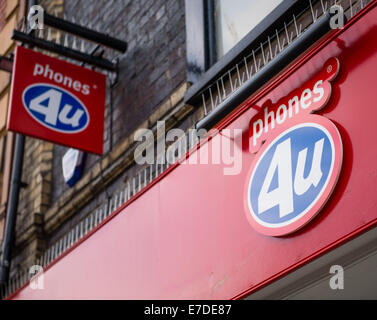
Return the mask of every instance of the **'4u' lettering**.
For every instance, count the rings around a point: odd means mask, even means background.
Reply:
[[[89,114],[85,107],[76,96],[61,88],[46,84],[38,84],[27,88],[24,93],[23,99],[25,108],[34,119],[44,126],[59,132],[68,133],[76,133],[85,129],[89,123]]]
[[[279,205],[279,217],[281,218],[293,212],[294,211],[293,192],[297,195],[302,195],[306,193],[312,185],[317,188],[323,174],[321,168],[321,164],[324,140],[323,138],[317,141],[314,148],[314,155],[311,164],[311,168],[308,175],[304,177],[305,166],[310,162],[307,159],[308,147],[299,152],[294,181],[292,178],[292,163],[291,138],[288,138],[277,146],[274,154],[264,182],[261,189],[258,200],[259,214]],[[275,172],[277,171],[278,187],[271,191],[270,189]]]
[[[283,130],[263,146],[253,162],[247,192],[247,203],[249,211],[248,219],[255,228],[263,234],[278,236],[290,233],[301,227],[311,220],[320,210],[332,191],[340,170],[342,157],[342,146],[340,136],[335,126],[329,120],[319,116],[311,115],[308,122],[301,123],[297,121]]]

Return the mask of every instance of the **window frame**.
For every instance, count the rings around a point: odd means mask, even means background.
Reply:
[[[292,14],[298,14],[305,10],[309,5],[309,1],[295,0],[285,0],[272,11],[254,28],[229,51],[221,58],[216,62],[216,55],[215,30],[214,19],[209,18],[214,7],[214,0],[185,0],[186,14],[187,54],[187,80],[192,84],[185,94],[184,102],[192,105],[198,103],[200,92],[224,73],[247,54],[257,44],[264,40],[269,35],[273,34],[275,29],[280,28],[283,23],[292,19]],[[320,0],[312,0],[313,4]]]

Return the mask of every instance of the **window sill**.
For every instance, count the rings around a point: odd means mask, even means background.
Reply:
[[[264,40],[270,35],[274,33],[276,29],[280,29],[284,22],[291,20],[293,14],[299,14],[307,9],[309,5],[308,1],[296,0],[286,0],[278,6],[259,24],[251,31],[234,47],[207,71],[201,76],[200,80],[192,85],[187,91],[184,99],[185,103],[194,105],[200,101],[200,94],[204,89],[238,62],[257,45]],[[313,1],[314,3],[318,1]]]

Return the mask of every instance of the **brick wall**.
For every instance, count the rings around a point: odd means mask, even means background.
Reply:
[[[7,1],[5,0],[0,0],[0,32],[2,31],[6,23],[6,9]],[[5,220],[2,213],[2,215],[0,215],[0,241],[3,237],[3,233]],[[8,78],[6,74],[2,73],[1,75],[0,73],[0,82],[8,82]],[[3,104],[1,100],[5,100],[7,101],[7,96],[5,96],[5,98],[0,99],[0,110],[3,109],[1,106]],[[4,180],[3,179],[3,176],[1,172],[0,181]],[[3,186],[1,185],[0,184],[1,191]],[[3,116],[4,112],[0,114]],[[1,85],[0,83],[0,87],[1,89]],[[2,86],[4,87],[4,83]]]
[[[3,29],[6,23],[6,14],[7,0],[0,0],[0,32]]]
[[[139,169],[132,166],[132,154],[133,132],[139,127],[152,125],[162,116],[180,102],[186,89],[185,34],[184,0],[100,0],[58,0],[40,2],[52,14],[56,9],[61,17],[64,5],[65,19],[90,27],[128,42],[128,50],[124,55],[111,50],[106,50],[106,59],[120,58],[119,82],[112,89],[113,100],[112,105],[112,134],[110,130],[110,80],[107,91],[106,108],[104,157],[88,155],[82,179],[74,189],[69,189],[63,179],[61,162],[67,148],[28,138],[26,140],[23,175],[23,179],[28,185],[21,193],[17,222],[15,255],[12,265],[12,274],[30,265],[39,257],[41,252],[84,217],[105,201],[107,197],[123,186],[127,178]],[[85,49],[89,53],[93,45],[86,42]],[[68,42],[72,45],[72,36]],[[111,134],[113,144],[110,146]]]
[[[109,1],[87,0],[65,0],[64,11],[66,18],[85,25],[89,24],[102,32],[110,34],[128,42],[128,50],[125,54],[120,56],[120,65],[119,82],[113,90],[113,128],[112,137],[114,146],[131,133],[152,114],[161,103],[169,97],[185,80],[185,45],[184,0],[117,0]],[[61,159],[67,149],[56,145],[54,149],[52,194],[52,202],[56,201],[68,188],[63,181],[61,165]],[[110,152],[110,138],[109,125],[110,119],[109,108],[109,100],[110,88],[108,91],[107,108],[106,112],[105,153]],[[89,155],[87,161],[84,173],[88,172],[99,160],[99,156]],[[110,50],[109,54],[110,58],[119,55]]]
[[[53,157],[53,144],[37,139],[25,137],[24,159],[22,173],[22,181],[27,185],[20,190],[16,229],[16,241],[12,266],[11,274],[15,274],[21,269],[33,264],[45,248],[45,236],[43,228],[43,215],[51,204],[52,161]],[[43,7],[46,2],[51,10],[62,10],[63,0],[43,0],[39,2]],[[7,2],[16,2],[11,0]],[[21,13],[19,18],[22,19]]]

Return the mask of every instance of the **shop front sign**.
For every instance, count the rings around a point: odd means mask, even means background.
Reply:
[[[19,46],[16,51],[12,84],[12,89],[8,122],[8,129],[23,134],[96,154],[102,154],[103,150],[104,117],[106,82],[106,77],[101,73],[24,48]]]
[[[320,211],[330,196],[337,182],[341,168],[343,153],[341,137],[335,125],[328,118],[313,113],[323,108],[330,99],[332,89],[330,81],[334,80],[339,70],[339,62],[335,57],[326,62],[322,71],[301,87],[282,99],[276,105],[267,100],[259,113],[250,121],[250,135],[249,144],[251,153],[257,153],[251,167],[246,192],[248,220],[257,231],[268,236],[282,236],[292,233],[309,223]]]

